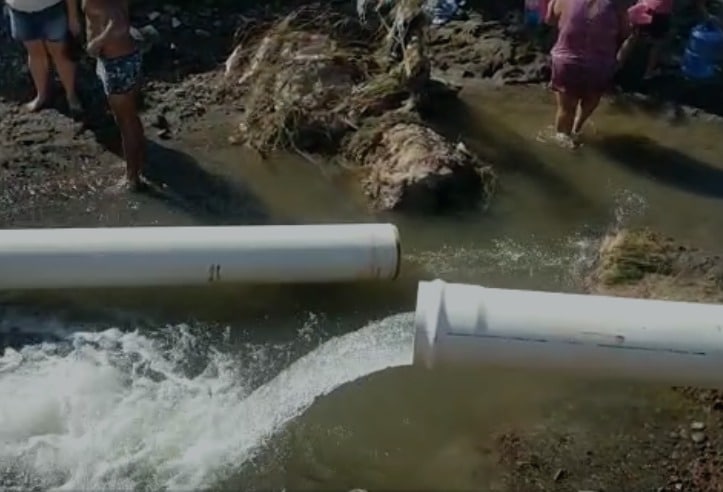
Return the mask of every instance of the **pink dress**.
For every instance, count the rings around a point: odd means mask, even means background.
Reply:
[[[551,52],[552,60],[552,74],[551,87],[556,91],[570,93],[580,97],[592,93],[604,92],[609,88],[616,70],[616,59],[620,30],[618,11],[612,0],[596,0],[589,8],[590,0],[566,0],[568,4],[562,14],[558,24],[559,32],[557,41]]]

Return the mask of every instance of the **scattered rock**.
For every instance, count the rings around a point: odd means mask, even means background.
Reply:
[[[130,27],[131,35],[138,44],[143,53],[148,53],[153,47],[156,44],[161,40],[161,36],[157,29],[152,25],[147,25],[140,28]]]
[[[705,423],[697,421],[693,421],[690,425],[691,430],[696,431],[703,431],[705,428]]]
[[[156,128],[163,130],[166,130],[170,128],[170,124],[166,118],[163,114],[158,114],[152,122],[152,125]]]
[[[550,75],[549,58],[537,40],[523,30],[515,32],[511,32],[509,20],[495,20],[487,21],[481,14],[473,13],[465,20],[454,20],[442,26],[438,26],[430,32],[430,53],[435,66],[451,78],[490,78],[500,83],[536,83],[547,81]]]
[[[692,441],[697,444],[703,443],[706,439],[706,435],[702,432],[692,432],[690,436]]]

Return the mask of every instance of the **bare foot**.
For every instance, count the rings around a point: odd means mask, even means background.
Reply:
[[[140,176],[130,177],[126,178],[127,184],[128,182],[128,187],[129,191],[133,192],[138,193],[145,191],[148,187],[148,183]]]
[[[46,102],[46,99],[39,96],[38,96],[30,102],[25,105],[26,109],[32,112],[34,112],[38,111],[43,108]]]
[[[139,193],[147,189],[148,185],[142,178],[138,178],[134,179],[129,177],[122,177],[119,181],[112,185],[106,191],[111,194],[119,194],[127,192]]]
[[[83,110],[82,106],[79,100],[76,96],[68,97],[67,101],[68,107],[71,115],[76,116],[82,114]]]

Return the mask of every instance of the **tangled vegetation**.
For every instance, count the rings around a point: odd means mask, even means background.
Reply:
[[[641,230],[623,230],[609,236],[603,242],[596,267],[590,279],[591,290],[599,293],[669,300],[703,302],[723,302],[723,271],[718,257],[713,256],[677,244],[671,239],[645,229]]]
[[[382,22],[375,28],[363,25],[354,17],[321,5],[306,6],[269,25],[256,25],[248,29],[227,63],[227,75],[244,88],[243,96],[244,114],[236,140],[256,149],[264,156],[275,149],[288,148],[312,151],[334,151],[345,134],[359,127],[364,118],[378,115],[401,106],[428,80],[429,72],[422,48],[424,44],[414,32],[423,32],[427,25],[420,21],[421,9],[407,23],[405,5],[412,2],[401,2],[393,13],[394,25]],[[401,32],[401,37],[391,34]]]

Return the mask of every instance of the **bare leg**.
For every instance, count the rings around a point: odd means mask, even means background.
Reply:
[[[572,128],[573,134],[579,134],[581,131],[583,126],[599,105],[602,95],[600,92],[596,92],[587,94],[581,99],[579,109]]]
[[[657,40],[652,43],[644,76],[644,78],[648,78],[653,75],[657,67],[660,53],[663,42]]]
[[[49,81],[50,69],[48,55],[43,41],[28,41],[23,44],[27,50],[28,58],[28,66],[36,91],[36,97],[29,103],[25,106],[31,111],[36,111],[42,108],[47,101],[49,94]]]
[[[570,136],[572,134],[575,117],[576,107],[579,99],[578,97],[562,92],[557,92],[557,109],[555,121],[555,132]]]
[[[635,32],[626,38],[619,50],[617,55],[617,59],[618,67],[622,67],[630,56],[638,40],[638,36]]]
[[[135,189],[142,187],[141,176],[145,162],[145,148],[146,144],[143,126],[138,114],[136,100],[138,92],[134,91],[129,93],[109,96],[108,100],[121,134],[123,151],[126,162],[126,174],[129,185]]]
[[[81,110],[76,91],[76,66],[69,56],[67,43],[63,42],[46,42],[45,45],[56,68],[60,81],[64,88],[69,108],[72,112],[77,112]]]

